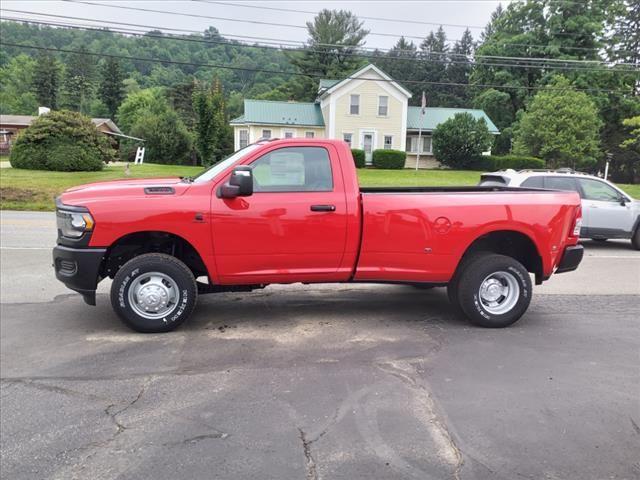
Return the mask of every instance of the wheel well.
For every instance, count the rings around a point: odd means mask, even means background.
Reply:
[[[530,272],[535,274],[536,280],[536,284],[542,283],[544,274],[543,269],[542,259],[533,241],[527,235],[514,231],[495,231],[486,234],[476,239],[466,250],[459,264],[462,265],[467,258],[480,252],[490,252],[511,257],[518,261]]]
[[[100,274],[103,278],[107,277],[113,278],[118,270],[129,260],[139,255],[147,253],[164,253],[177,258],[187,265],[196,278],[204,275],[208,275],[206,267],[200,256],[193,246],[184,239],[171,233],[156,231],[146,231],[133,233],[120,238],[109,247],[101,265]]]

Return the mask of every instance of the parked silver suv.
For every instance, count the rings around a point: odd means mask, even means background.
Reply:
[[[612,183],[598,177],[576,172],[569,169],[553,170],[528,170],[518,171],[508,170],[482,174],[479,185],[492,185],[516,187],[538,188],[579,192],[581,198],[583,219],[580,237],[601,241],[614,238],[631,239],[632,246],[640,251],[640,202],[634,199]]]

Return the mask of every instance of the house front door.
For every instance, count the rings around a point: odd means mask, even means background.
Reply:
[[[373,139],[373,133],[363,133],[363,149],[365,153],[365,165],[371,165],[372,163]]]

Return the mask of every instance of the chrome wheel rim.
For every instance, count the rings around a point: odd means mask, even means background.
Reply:
[[[154,320],[163,318],[175,310],[178,305],[179,295],[179,289],[177,283],[171,277],[159,272],[147,272],[141,274],[133,280],[128,292],[129,303],[136,314],[146,319],[150,319]]]
[[[514,308],[520,296],[520,287],[518,282],[514,275],[508,272],[502,271],[498,271],[487,276],[482,282],[478,291],[478,296],[483,308],[488,312],[495,315],[505,314]]]

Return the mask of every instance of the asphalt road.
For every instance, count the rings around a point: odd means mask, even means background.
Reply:
[[[56,228],[51,214],[1,212],[0,399],[0,473],[3,479],[173,479],[177,478],[264,479],[636,479],[640,477],[640,256],[623,242],[587,246],[587,256],[578,272],[559,275],[537,291],[528,313],[513,327],[501,330],[475,329],[452,315],[443,290],[422,291],[404,286],[279,286],[248,294],[202,296],[193,319],[178,331],[161,336],[130,333],[112,314],[106,294],[98,295],[98,307],[89,307],[56,282],[49,263]]]

